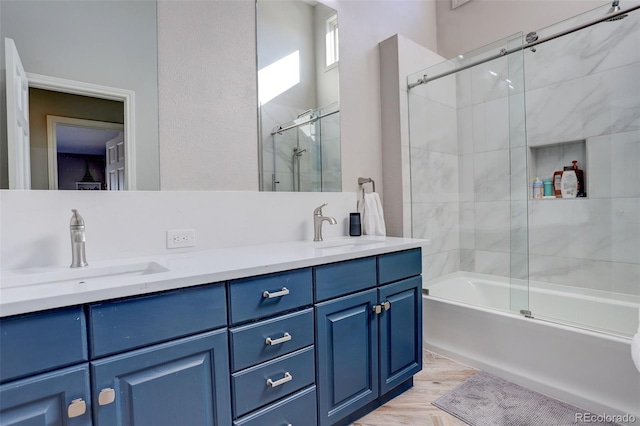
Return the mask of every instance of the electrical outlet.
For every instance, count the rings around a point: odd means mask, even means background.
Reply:
[[[195,247],[195,229],[186,229],[184,230],[167,230],[167,248],[170,249],[176,248]]]

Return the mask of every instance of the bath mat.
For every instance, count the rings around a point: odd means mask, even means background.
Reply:
[[[502,379],[485,372],[479,372],[446,394],[436,400],[432,404],[472,426],[573,426],[584,424],[591,426],[600,425],[617,425],[617,423],[607,422],[613,418],[606,418],[602,415],[596,416],[572,405],[556,400]]]

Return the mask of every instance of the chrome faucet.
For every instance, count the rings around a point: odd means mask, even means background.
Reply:
[[[85,225],[84,220],[80,214],[78,213],[76,209],[72,209],[73,215],[70,222],[70,232],[72,251],[72,262],[70,266],[72,268],[84,267],[88,265],[86,260],[85,247],[86,238],[85,231]]]
[[[330,217],[326,217],[322,216],[322,208],[328,204],[326,203],[314,209],[314,241],[323,241],[322,234],[322,225],[324,221],[328,221],[329,223],[333,225],[337,224],[336,218]]]

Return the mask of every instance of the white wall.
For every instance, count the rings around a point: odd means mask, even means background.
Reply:
[[[385,195],[383,203],[387,235],[411,237],[413,233],[412,226],[411,172],[410,155],[409,102],[407,86],[407,74],[441,63],[445,59],[432,51],[400,35],[395,35],[380,43],[381,99],[383,107],[381,112],[383,168],[384,180],[382,185]],[[414,236],[418,238],[435,238],[432,232],[427,236]],[[413,164],[414,169],[418,170],[425,165]],[[433,231],[422,227],[423,234]],[[417,218],[422,224],[425,218]],[[421,121],[426,121],[425,117],[420,117]],[[422,135],[411,135],[418,138]],[[433,165],[427,165],[428,169]]]
[[[0,268],[5,269],[67,265],[71,258],[69,227],[72,208],[76,208],[85,219],[87,240],[86,249],[88,262],[160,254],[179,253],[219,248],[290,241],[313,240],[313,209],[325,202],[329,204],[322,210],[325,215],[336,217],[337,226],[323,225],[324,238],[348,235],[348,213],[355,210],[355,193],[296,193],[185,191],[181,192],[161,191],[114,192],[82,191],[28,191],[2,190],[0,194]],[[174,229],[196,229],[196,248],[166,250],[166,231]]]
[[[432,50],[436,50],[435,2],[427,1],[396,0],[392,1],[360,1],[338,0],[326,3],[338,11],[339,15],[341,51],[340,68],[343,180],[343,191],[358,191],[357,179],[359,176],[372,178],[377,182],[382,182],[382,134],[380,120],[382,109],[380,98],[380,71],[378,43],[398,33]],[[375,188],[382,193],[382,185]]]
[[[178,1],[160,0],[158,4],[158,63],[161,190],[258,190],[256,59],[255,40],[255,3],[251,1]]]
[[[599,0],[473,0],[455,9],[451,9],[449,0],[437,0],[437,19],[438,53],[446,58],[450,58],[519,32],[526,34],[531,31],[537,31],[545,27],[587,11],[608,2]]]

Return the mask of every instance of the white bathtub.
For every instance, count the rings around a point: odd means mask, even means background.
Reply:
[[[614,295],[593,290],[530,282],[528,291],[522,291],[526,284],[516,281],[512,287],[508,279],[472,273],[455,273],[426,284],[430,295],[423,296],[424,348],[495,374],[509,380],[598,414],[632,414],[640,419],[640,375],[631,358],[631,336],[637,329],[639,298],[635,296]],[[519,306],[528,295],[532,319],[510,312],[510,303]],[[573,323],[580,326],[561,325],[544,318]],[[602,329],[608,332],[591,331],[587,328]]]

